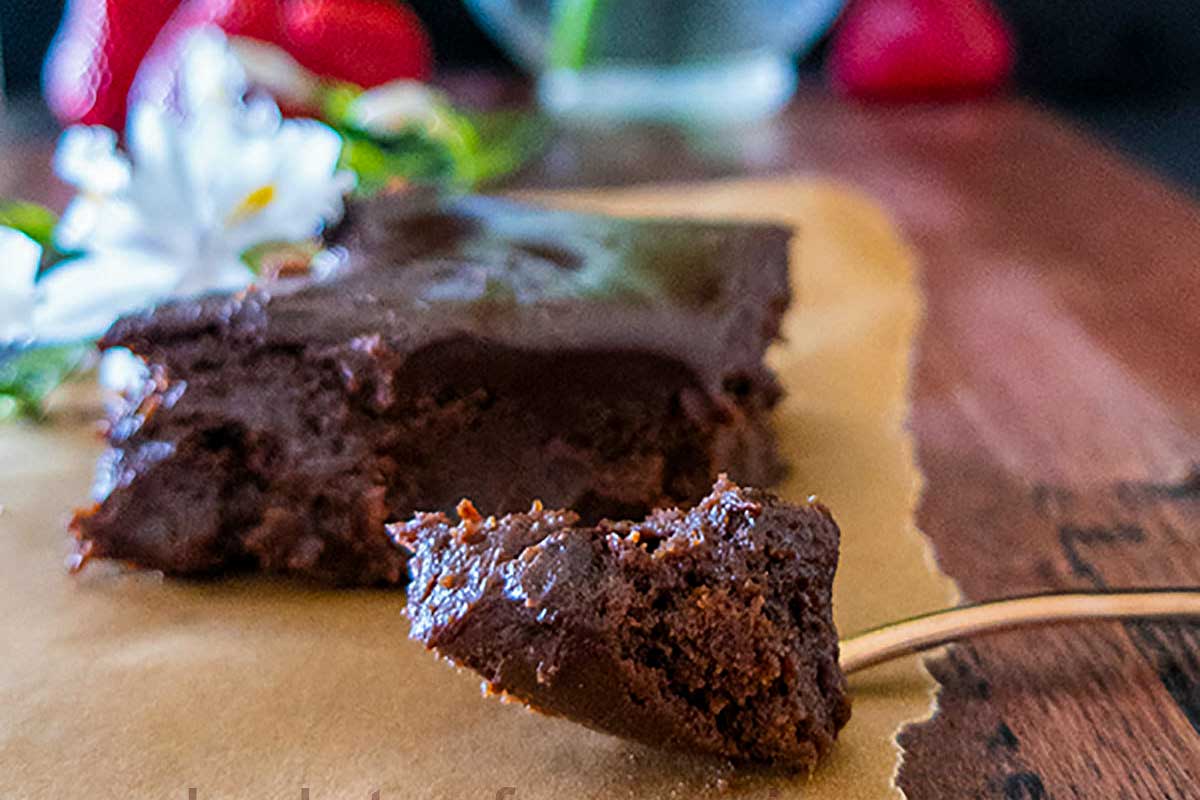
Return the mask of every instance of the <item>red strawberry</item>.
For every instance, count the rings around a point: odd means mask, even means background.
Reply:
[[[44,92],[49,107],[63,124],[96,124],[119,128],[123,126],[127,95],[139,65],[159,31],[176,7],[178,0],[69,0],[63,22],[51,48],[44,70]]]
[[[244,37],[275,44],[283,44],[282,7],[278,0],[185,0],[163,27],[143,61],[131,90],[129,102],[148,102],[156,104],[170,104],[175,87],[179,62],[179,45],[188,33],[204,25],[213,25],[232,37]]]
[[[998,88],[1010,77],[1014,61],[1013,36],[1000,14],[985,0],[852,0],[832,37],[828,66],[831,82],[838,91],[852,96],[882,99],[900,99],[979,94]]]
[[[278,0],[186,0],[169,22],[170,28],[188,28],[204,24],[214,25],[230,36],[242,36],[281,45],[283,41],[282,22],[282,3]]]
[[[426,79],[432,68],[431,46],[420,21],[411,10],[390,0],[289,0],[285,5],[284,28],[288,41],[285,48],[304,66],[320,75],[356,84],[368,88],[401,78]]]

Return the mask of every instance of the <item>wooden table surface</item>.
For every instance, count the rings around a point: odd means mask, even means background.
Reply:
[[[1200,207],[1053,118],[1022,102],[1005,100],[949,107],[861,108],[809,92],[778,120],[723,133],[646,128],[561,133],[538,161],[509,183],[522,188],[609,185],[787,172],[826,176],[858,185],[889,208],[921,255],[928,312],[917,354],[912,419],[926,484],[918,523],[935,544],[941,564],[971,600],[1050,589],[1200,584]],[[942,684],[939,715],[902,735],[905,759],[898,779],[910,798],[1200,798],[1200,624],[1112,624],[1002,635],[959,647],[930,665]],[[15,141],[9,135],[0,163],[0,193],[61,202],[66,194],[45,179],[50,140]],[[495,100],[497,86],[467,85],[478,98]]]

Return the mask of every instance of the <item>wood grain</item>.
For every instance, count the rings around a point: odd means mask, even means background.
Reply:
[[[820,172],[861,185],[889,206],[922,254],[928,314],[917,357],[912,420],[927,484],[918,523],[934,541],[941,563],[971,601],[1047,589],[1200,584],[1200,479],[1188,476],[1200,453],[1200,211],[1186,199],[1034,108],[1015,102],[874,111],[810,97],[778,125],[745,133],[732,159],[708,160],[706,174],[783,169]],[[939,715],[901,736],[907,754],[898,780],[910,798],[1200,797],[1200,627],[1183,624],[1108,624],[1009,635],[959,648],[931,666],[943,686]],[[662,174],[624,172],[620,154],[581,162],[587,177],[675,177],[694,168],[696,144],[678,140]],[[634,147],[642,164],[655,163],[644,141]]]
[[[647,128],[560,132],[542,158],[512,182],[519,187],[555,188],[782,172],[818,173],[859,185],[888,206],[922,255],[928,314],[917,357],[912,420],[927,484],[918,523],[933,540],[943,567],[972,601],[1046,589],[1200,584],[1200,424],[1200,208],[1044,113],[1018,101],[887,109],[849,106],[809,93],[775,123],[718,131]],[[906,755],[898,780],[910,798],[1200,797],[1200,626],[1178,623],[1109,624],[1004,635],[957,648],[930,666],[943,685],[940,714],[901,736]],[[6,193],[62,199],[45,170],[49,145],[4,145],[0,186]],[[489,83],[472,94],[487,101],[509,95]]]

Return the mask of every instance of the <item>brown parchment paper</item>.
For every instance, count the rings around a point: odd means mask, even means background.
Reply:
[[[809,780],[647,749],[481,698],[476,678],[447,668],[407,640],[399,592],[335,591],[258,578],[193,584],[99,564],[75,579],[64,574],[65,522],[72,506],[84,502],[99,444],[87,409],[63,408],[54,425],[0,427],[0,798],[130,798],[323,800],[337,798],[505,798],[732,797],[877,798],[898,795],[891,782],[898,755],[892,738],[900,725],[929,713],[934,685],[915,660],[898,663],[853,679],[854,714],[833,756]],[[554,202],[639,214],[686,214],[775,219],[801,226],[793,261],[802,298],[785,323],[787,342],[770,355],[789,393],[776,420],[793,472],[781,492],[796,499],[814,492],[833,509],[843,528],[842,562],[835,590],[836,620],[844,633],[947,604],[953,597],[951,585],[937,574],[911,516],[920,481],[904,425],[910,347],[920,308],[911,255],[875,205],[839,186],[790,179],[556,197]]]

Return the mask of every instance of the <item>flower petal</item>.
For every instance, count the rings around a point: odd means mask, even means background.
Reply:
[[[139,240],[144,235],[144,225],[139,209],[122,197],[108,197],[80,194],[70,203],[60,219],[54,233],[55,244],[62,250],[69,251],[126,247]]]
[[[54,157],[54,170],[59,177],[85,192],[95,194],[109,194],[120,191],[128,185],[131,177],[131,167],[128,159],[117,151],[117,134],[110,129],[100,126],[72,126],[61,135]]]
[[[42,254],[42,247],[27,235],[12,228],[0,226],[0,291],[0,295],[16,295],[32,293]]]
[[[230,254],[222,258],[207,258],[202,261],[194,262],[192,268],[185,272],[173,290],[174,295],[184,297],[216,292],[230,292],[242,290],[254,281],[254,274],[249,267],[238,259],[236,254]]]
[[[34,283],[43,249],[25,234],[10,228],[0,227],[0,346],[31,337],[33,304],[35,294]]]
[[[98,378],[100,385],[112,392],[126,396],[136,396],[141,390],[150,376],[150,372],[144,361],[123,346],[106,350],[100,360],[98,371]]]
[[[133,179],[129,190],[129,199],[136,209],[147,238],[171,241],[197,238],[197,227],[209,224],[213,212],[204,193],[199,190],[188,159],[189,152],[196,148],[187,139],[178,119],[161,108],[138,104],[130,111],[127,132],[130,151],[134,159]]]
[[[299,241],[319,233],[324,226],[340,219],[343,212],[344,196],[353,185],[353,175],[336,171],[342,145],[341,137],[329,127],[311,120],[288,120],[282,125],[271,146],[272,160],[271,174],[266,178],[274,188],[274,200],[254,216],[238,219],[228,227],[228,235],[238,251],[265,241]]]
[[[95,254],[62,265],[47,274],[38,284],[39,301],[34,313],[34,331],[37,338],[44,341],[68,341],[99,337],[120,315],[147,307],[170,294],[178,274],[158,259],[136,251],[110,251]]]
[[[185,116],[191,118],[231,109],[240,104],[247,89],[245,71],[224,35],[216,27],[208,26],[191,33],[183,44],[180,82],[182,110]]]

